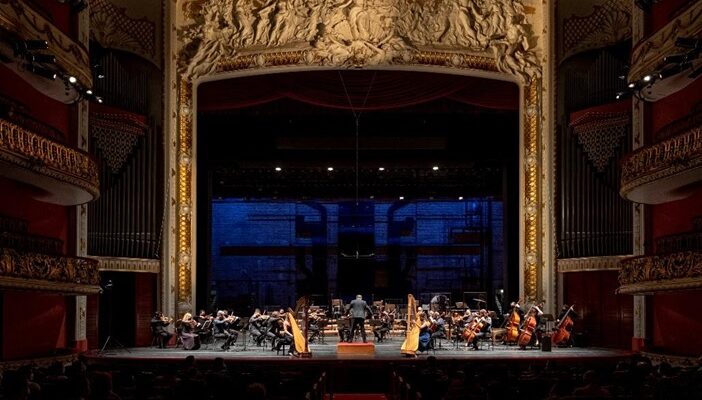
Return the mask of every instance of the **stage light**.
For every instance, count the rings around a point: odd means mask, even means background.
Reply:
[[[680,47],[692,49],[698,49],[702,47],[702,42],[701,40],[697,38],[686,37],[682,37],[675,40],[675,46]]]
[[[434,171],[438,171],[439,169],[439,167],[437,166],[433,166],[432,169]]]
[[[618,101],[620,99],[624,96],[624,92],[618,92],[615,97]]]
[[[25,64],[25,69],[37,75],[47,79],[54,80],[55,80],[57,76],[55,72],[45,68],[38,66],[30,64]]]
[[[686,69],[691,68],[692,64],[690,63],[683,63],[681,64],[673,65],[660,71],[658,75],[659,79],[664,79],[676,75],[680,73]]]
[[[103,103],[103,99],[101,97],[97,97],[96,95],[96,101],[99,103]]]
[[[374,196],[372,195],[368,197],[371,199],[374,199]]]
[[[73,84],[77,82],[77,78],[73,76],[69,76],[68,79],[69,82]]]
[[[332,167],[328,167],[327,170],[331,172],[332,171],[335,169]]]
[[[278,172],[282,171],[282,168],[280,167],[275,167],[275,171]]]
[[[48,49],[48,42],[45,40],[26,40],[20,41],[15,43],[15,54],[21,54],[29,51],[44,50]]]
[[[98,80],[99,79],[104,79],[105,77],[103,68],[101,64],[94,64],[93,66],[93,70]]]
[[[87,89],[85,93],[88,95],[93,95],[93,91],[89,89]]]
[[[383,167],[379,167],[378,169],[379,171],[383,171],[386,169]]]
[[[31,62],[36,62],[46,64],[55,64],[56,60],[55,56],[54,55],[46,54],[30,54],[28,55],[27,55],[26,59]]]
[[[404,200],[404,196],[399,196],[399,200]]]
[[[687,55],[683,54],[675,54],[677,55],[673,55],[667,56],[663,58],[663,62],[667,64],[678,63],[682,63],[687,61]]]
[[[647,75],[643,77],[643,81],[648,82],[650,82],[652,79],[652,75]]]
[[[633,82],[632,82],[628,84],[628,87],[632,89],[635,88],[636,84]]]
[[[458,199],[459,200],[463,200],[464,199],[463,196],[459,196]]]

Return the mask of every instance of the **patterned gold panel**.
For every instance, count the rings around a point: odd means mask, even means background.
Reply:
[[[687,251],[661,256],[648,256],[629,258],[620,262],[619,279],[620,286],[618,290],[619,293],[651,293],[659,291],[689,289],[702,287],[702,252]]]

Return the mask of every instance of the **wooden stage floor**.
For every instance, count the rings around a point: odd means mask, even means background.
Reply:
[[[614,361],[630,357],[632,352],[620,350],[599,348],[553,348],[551,352],[545,352],[538,349],[519,350],[517,346],[505,346],[497,343],[493,349],[484,344],[481,350],[466,349],[462,343],[457,347],[445,340],[437,350],[418,354],[418,358],[407,358],[399,353],[403,338],[396,337],[382,343],[375,343],[375,355],[337,355],[337,338],[327,338],[325,344],[310,344],[311,358],[303,358],[291,357],[282,352],[278,355],[268,347],[257,347],[248,343],[245,349],[239,342],[228,351],[202,348],[194,351],[173,348],[161,349],[150,347],[145,347],[122,349],[110,349],[102,353],[92,353],[89,358],[95,362],[121,361],[126,363],[142,361],[157,362],[161,361],[170,362],[181,361],[191,354],[199,361],[207,362],[219,357],[224,358],[226,362],[234,364],[239,362],[254,363],[284,362],[321,363],[338,361],[357,362],[412,362],[416,360],[423,360],[432,355],[441,361],[456,360],[483,362],[514,362],[518,363],[575,362]]]

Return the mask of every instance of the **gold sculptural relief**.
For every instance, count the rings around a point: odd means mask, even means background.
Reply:
[[[686,251],[659,256],[648,256],[629,258],[621,261],[618,279],[620,284],[619,293],[652,292],[656,291],[702,287],[702,253],[693,251]]]
[[[89,56],[85,48],[62,32],[49,21],[22,0],[0,0],[0,27],[17,34],[23,40],[46,40],[49,46],[48,51],[55,55],[57,64],[68,74],[74,76],[86,87],[92,87],[92,74]]]
[[[85,258],[49,255],[36,253],[27,253],[7,248],[0,248],[0,286],[33,289],[44,289],[56,291],[88,293],[98,292],[100,280],[97,261]]]
[[[182,73],[189,79],[209,75],[222,70],[221,64],[230,62],[248,52],[264,53],[264,49],[274,49],[279,53],[287,51],[306,51],[306,56],[299,59],[309,64],[354,67],[409,63],[417,53],[429,51],[457,52],[483,56],[487,54],[493,58],[498,70],[519,77],[526,82],[541,74],[534,48],[535,39],[527,22],[523,5],[520,1],[504,0],[483,1],[457,0],[447,2],[378,0],[269,0],[257,2],[238,0],[221,0],[215,1],[189,0],[182,4],[183,15],[189,20],[178,31],[178,37],[182,44],[178,62]]]
[[[640,149],[626,156],[622,162],[622,171],[620,192],[624,197],[635,188],[642,185],[672,176],[681,172],[702,166],[702,126],[698,126],[658,143]]]
[[[23,128],[5,119],[0,119],[0,160],[14,164],[81,188],[90,193],[95,199],[99,194],[99,181],[97,164],[85,153],[79,150],[71,148]]]

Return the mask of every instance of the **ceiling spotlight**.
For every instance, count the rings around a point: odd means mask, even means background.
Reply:
[[[28,51],[44,50],[48,49],[48,42],[45,40],[26,40],[20,41],[15,43],[14,48],[16,55],[25,53]]]
[[[463,196],[459,196],[458,199],[459,200],[463,200],[464,199]]]
[[[54,80],[55,80],[57,75],[55,72],[45,68],[35,65],[29,64],[25,64],[25,69],[37,75],[47,79]]]
[[[628,87],[632,89],[635,88],[636,84],[633,82],[632,82],[628,84]]]
[[[439,170],[439,167],[438,166],[434,166],[433,165],[432,170],[435,171]]]
[[[92,95],[93,93],[93,91],[89,89],[87,89],[85,93],[88,95]]]
[[[96,101],[99,103],[103,103],[103,99],[100,97],[96,97]]]
[[[280,167],[275,167],[275,171],[278,172],[282,171],[282,168]]]
[[[687,61],[687,55],[683,54],[677,54],[673,55],[667,56],[663,58],[663,62],[666,64],[677,63],[682,63]]]
[[[48,64],[55,64],[56,60],[55,56],[54,55],[46,54],[31,54],[26,56],[28,61],[41,63]]]
[[[651,75],[647,75],[643,77],[643,81],[648,82],[650,82],[652,80],[652,76]]]
[[[404,200],[404,196],[399,196],[399,200]]]
[[[620,99],[624,96],[624,92],[618,92],[615,97],[618,101]]]
[[[105,79],[104,70],[101,64],[94,64],[93,67],[94,72],[98,80],[99,79]]]
[[[659,79],[664,79],[674,75],[676,75],[687,69],[692,67],[692,63],[688,62],[679,64],[673,65],[660,71],[658,75]]]
[[[332,167],[328,167],[327,170],[331,172],[332,171],[335,169]]]
[[[379,171],[383,171],[386,169],[383,167],[379,167],[378,169]]]
[[[77,82],[77,78],[73,76],[69,76],[68,79],[69,82],[71,83],[75,83]]]

